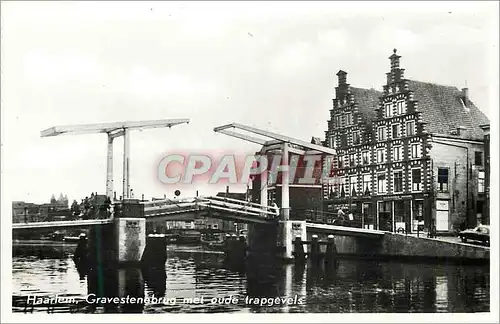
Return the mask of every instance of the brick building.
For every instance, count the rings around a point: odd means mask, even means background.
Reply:
[[[338,71],[338,84],[328,123],[325,145],[336,149],[338,156],[330,157],[334,172],[333,177],[323,184],[323,211],[336,214],[339,209],[351,211],[360,218],[363,227],[394,231],[401,230],[416,231],[418,227],[427,229],[434,224],[439,232],[449,232],[461,226],[471,227],[481,220],[485,202],[484,134],[480,125],[488,123],[488,119],[468,97],[468,90],[411,80],[404,78],[404,69],[400,68],[400,57],[395,51],[390,57],[390,70],[386,75],[386,83],[381,91],[351,87],[347,82],[347,72]]]

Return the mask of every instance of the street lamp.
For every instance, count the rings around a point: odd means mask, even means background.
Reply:
[[[235,221],[234,226],[236,234],[238,231],[237,225],[238,225]]]

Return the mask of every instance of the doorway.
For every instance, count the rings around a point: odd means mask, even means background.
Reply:
[[[449,202],[446,200],[436,200],[436,231],[449,231]]]
[[[384,231],[392,231],[392,202],[378,202],[378,229]]]

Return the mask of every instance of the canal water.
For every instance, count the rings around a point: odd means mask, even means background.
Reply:
[[[152,302],[111,307],[83,308],[76,312],[130,312],[153,313],[234,312],[260,313],[264,312],[279,313],[308,312],[316,313],[419,312],[490,312],[490,275],[488,266],[471,266],[364,261],[360,260],[340,260],[334,265],[329,266],[309,264],[303,266],[293,265],[278,265],[271,262],[251,262],[244,266],[225,263],[223,254],[211,251],[205,251],[200,247],[168,246],[168,262],[165,269],[122,269],[113,276],[104,278],[119,296],[154,297],[164,297],[167,302]],[[88,276],[79,272],[71,257],[76,245],[13,245],[13,297],[33,294],[49,296],[73,296],[83,300],[90,293],[95,293],[88,283]],[[13,306],[13,312],[23,311],[22,307]],[[46,307],[37,307],[33,311],[47,311]],[[203,297],[203,301],[190,299]],[[254,303],[266,303],[261,306]]]

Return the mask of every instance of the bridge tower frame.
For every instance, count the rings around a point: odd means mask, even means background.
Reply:
[[[164,119],[160,120],[130,121],[105,123],[83,124],[75,125],[55,126],[41,131],[41,137],[50,137],[69,134],[76,135],[80,134],[103,133],[107,134],[108,139],[107,144],[106,190],[106,195],[113,201],[113,142],[115,138],[124,136],[123,166],[123,199],[130,198],[130,130],[137,130],[153,128],[162,128],[166,127],[170,128],[173,126],[185,123],[189,123],[189,119]]]
[[[253,143],[258,144],[262,146],[260,153],[265,153],[276,150],[281,151],[282,157],[281,169],[282,175],[282,189],[281,200],[280,221],[281,225],[279,237],[279,243],[284,250],[282,257],[287,260],[292,259],[292,240],[296,238],[291,236],[300,232],[303,240],[307,239],[305,221],[290,221],[289,168],[289,152],[300,155],[313,154],[319,154],[336,155],[337,150],[304,141],[284,135],[253,127],[244,125],[237,123],[232,123],[220,126],[214,128],[214,132],[223,134],[244,140]],[[261,176],[260,204],[267,207],[267,183],[268,173],[267,169],[262,171]],[[238,130],[253,134],[251,135],[234,131]],[[265,138],[264,139],[253,136],[254,134]]]

